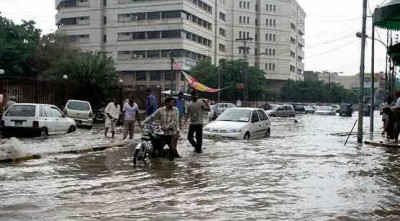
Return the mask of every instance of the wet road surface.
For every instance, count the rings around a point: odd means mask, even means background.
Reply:
[[[204,154],[196,154],[184,138],[179,143],[179,151],[183,158],[173,162],[162,160],[154,160],[148,165],[132,166],[132,147],[117,148],[81,155],[51,155],[47,157],[14,165],[0,165],[0,220],[216,220],[363,220],[400,219],[400,185],[399,154],[397,150],[373,147],[365,145],[359,146],[355,143],[356,137],[352,136],[349,143],[344,147],[345,137],[332,134],[349,132],[358,116],[343,118],[336,116],[322,116],[307,115],[296,117],[299,123],[294,123],[293,119],[273,119],[271,137],[267,139],[247,141],[204,140]],[[62,148],[67,142],[76,145],[82,142],[110,142],[93,130],[70,135],[76,138],[53,138],[52,145],[46,146],[48,141],[38,141],[34,148]],[[10,140],[22,145],[21,152],[31,141],[29,140]],[[380,119],[377,113],[375,129],[380,131]],[[364,118],[365,131],[368,131],[369,118]]]

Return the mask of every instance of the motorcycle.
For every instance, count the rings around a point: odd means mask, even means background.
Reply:
[[[143,126],[142,130],[141,141],[136,145],[133,158],[133,164],[136,165],[138,160],[145,164],[149,161],[150,158],[168,157],[170,153],[169,147],[165,148],[167,144],[165,139],[164,132],[161,127],[153,124],[149,124]],[[179,157],[178,155],[174,157]]]

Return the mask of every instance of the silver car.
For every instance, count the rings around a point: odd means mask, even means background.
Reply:
[[[266,112],[268,116],[273,117],[295,117],[296,113],[292,105],[288,105],[284,104],[285,105],[279,105],[273,106],[271,110],[267,110]]]

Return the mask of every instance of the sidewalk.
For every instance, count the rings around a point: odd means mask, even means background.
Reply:
[[[400,148],[400,143],[393,140],[390,140],[386,139],[386,136],[382,136],[381,133],[381,131],[375,131],[371,134],[365,134],[364,138],[364,142],[365,144],[377,147],[397,148]]]

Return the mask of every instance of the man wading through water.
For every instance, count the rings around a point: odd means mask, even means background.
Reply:
[[[203,124],[203,120],[204,112],[206,111],[210,111],[210,107],[208,103],[204,100],[198,100],[199,95],[197,91],[192,91],[191,96],[192,94],[192,98],[191,102],[187,105],[187,114],[185,118],[185,124],[187,123],[189,116],[190,118],[190,124],[188,133],[188,137],[187,137],[192,146],[195,148],[195,152],[200,153],[202,153],[202,144]],[[196,133],[196,140],[194,140],[194,133]]]
[[[165,99],[165,106],[158,109],[151,115],[144,120],[141,124],[142,125],[146,124],[155,120],[158,119],[160,120],[161,127],[164,132],[162,136],[166,143],[169,147],[169,160],[173,161],[175,157],[180,157],[177,151],[177,144],[180,130],[179,125],[179,111],[174,105],[174,98],[169,97]]]

